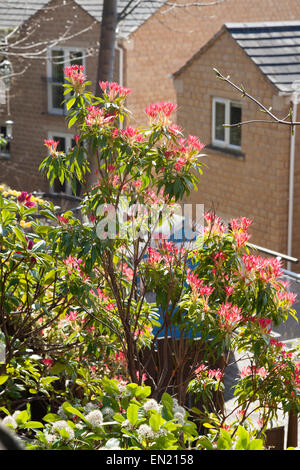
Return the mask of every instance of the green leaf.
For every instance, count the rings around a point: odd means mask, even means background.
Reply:
[[[69,434],[67,430],[65,429],[59,429],[59,433],[64,440],[70,439],[69,438]]]
[[[138,398],[147,398],[151,393],[151,387],[147,386],[143,387],[138,387],[140,388],[136,391],[135,396]]]
[[[231,447],[227,440],[222,437],[219,437],[218,441],[217,442],[217,449],[220,450],[227,450],[231,449]]]
[[[35,421],[29,421],[22,425],[21,428],[30,429],[34,429],[43,428],[44,426],[41,422]]]
[[[224,429],[220,429],[220,433],[222,437],[222,438],[226,440],[231,447],[232,444],[232,440],[229,432]]]
[[[22,425],[26,423],[29,419],[29,415],[27,411],[26,410],[22,410],[17,416],[16,419],[17,424]]]
[[[16,236],[21,242],[26,242],[26,239],[24,233],[16,226],[15,225],[13,229]]]
[[[263,450],[264,448],[263,441],[260,439],[255,439],[251,441],[248,447],[249,450]]]
[[[124,422],[125,420],[124,415],[123,417],[120,413],[116,413],[113,417],[114,420],[120,423]]]
[[[61,419],[59,416],[59,415],[53,413],[49,413],[47,414],[43,417],[43,421],[50,423],[57,421]]]
[[[172,419],[174,414],[173,411],[173,400],[171,396],[169,394],[165,393],[162,396],[161,402],[163,406],[163,412],[165,416],[169,419]]]
[[[139,407],[137,405],[133,404],[130,404],[127,410],[127,418],[132,426],[134,426],[136,423],[138,419],[138,411]]]
[[[211,442],[210,443],[209,439],[204,436],[203,436],[199,439],[198,444],[202,447],[203,447],[208,450],[213,450],[213,446]]]
[[[161,424],[162,424],[161,416],[157,413],[152,413],[150,418],[149,420],[149,424],[153,430],[154,432],[158,432],[160,425]]]
[[[3,375],[1,376],[0,377],[0,385],[4,384],[8,379],[9,377],[9,375]]]
[[[68,128],[72,127],[75,123],[77,120],[77,115],[74,115],[70,120],[68,124]]]
[[[67,111],[68,110],[74,105],[74,104],[76,100],[76,97],[72,97],[66,104]]]
[[[215,427],[209,423],[203,423],[203,427],[210,429],[215,429]]]
[[[75,415],[79,417],[84,420],[87,424],[87,420],[86,420],[84,415],[77,409],[73,407],[70,403],[66,402],[64,402],[62,406],[63,410],[67,413],[72,414],[70,415]]]
[[[237,431],[237,435],[239,438],[236,444],[235,449],[238,450],[247,450],[248,448],[250,439],[249,438],[249,433],[241,426],[239,426]]]

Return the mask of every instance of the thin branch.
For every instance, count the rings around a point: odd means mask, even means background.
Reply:
[[[132,13],[144,0],[138,0],[136,4],[131,7],[131,5],[137,0],[129,0],[125,7],[123,9],[118,15],[118,22],[122,21],[124,19]]]
[[[226,77],[220,73],[217,69],[214,68],[215,73],[219,79],[224,81],[236,90],[240,92],[242,96],[247,98],[254,102],[259,108],[271,118],[271,121],[265,120],[254,120],[246,121],[234,124],[226,124],[226,127],[242,126],[241,125],[253,122],[280,124],[285,125],[292,127],[300,125],[300,121],[293,121],[292,116],[292,112],[288,115],[290,119],[289,121],[285,120],[288,118],[282,119],[279,118],[275,115],[259,101],[251,95],[245,91],[245,89],[240,87],[234,83],[230,80],[229,76]]]
[[[226,2],[231,0],[213,0],[209,2],[196,2],[180,3],[169,1],[163,3],[171,8],[180,8],[199,7],[203,7],[212,6]]]

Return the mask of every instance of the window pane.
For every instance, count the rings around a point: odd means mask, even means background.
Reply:
[[[83,65],[83,56],[82,52],[78,52],[72,51],[70,53],[70,64],[75,65]]]
[[[58,141],[59,143],[57,147],[57,150],[61,152],[66,152],[66,139],[63,137],[54,136],[53,139],[54,141]]]
[[[64,193],[66,189],[66,180],[62,185],[60,182],[58,178],[54,180],[53,186],[52,188],[55,193],[59,193],[63,192]],[[62,137],[53,136],[53,140],[58,141],[59,143],[57,147],[57,150],[60,151],[65,152],[66,146],[66,139]]]
[[[64,51],[62,50],[56,50],[58,51],[53,51],[51,52],[52,72],[52,80],[55,82],[63,83],[64,81],[64,74],[63,70],[64,66]]]
[[[58,193],[63,193],[72,195],[73,193],[71,185],[65,180],[63,186],[60,182],[58,178],[56,180],[55,178],[52,188],[53,192]],[[59,143],[57,147],[57,151],[67,152],[71,149],[66,146],[70,143],[73,148],[76,144],[76,143],[75,139],[71,139],[71,142],[67,139],[63,137],[55,136],[53,136],[53,140],[58,141]],[[76,189],[75,194],[76,196],[80,196],[82,188],[80,183],[76,180]]]
[[[63,109],[63,107],[62,103],[64,99],[64,91],[62,85],[52,85],[52,107],[55,108],[59,108]]]
[[[232,103],[230,105],[230,124],[236,124],[241,122],[242,120],[242,111],[241,107]],[[238,127],[234,127],[230,128],[230,144],[233,145],[241,147],[241,126],[236,126]]]
[[[5,155],[9,155],[10,153],[10,143],[8,140],[7,143],[1,146],[0,144],[0,154]],[[0,126],[0,137],[6,138],[7,131],[6,130],[6,126]]]
[[[223,141],[225,140],[225,129],[223,126],[225,123],[225,104],[220,102],[216,102],[215,105],[215,139]]]

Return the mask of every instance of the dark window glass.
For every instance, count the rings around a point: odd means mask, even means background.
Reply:
[[[60,50],[56,51],[52,51],[52,56],[51,54],[52,62],[52,78],[53,82],[62,83],[63,83],[64,79],[64,73],[63,71],[65,58],[64,55],[64,51]]]
[[[53,186],[52,188],[53,192],[58,193],[65,193],[66,191],[66,186],[67,182],[65,180],[63,184],[61,184],[58,178],[54,180]],[[59,141],[57,148],[58,151],[65,152],[66,148],[66,139],[62,137],[60,137],[54,136],[52,140]]]
[[[225,124],[225,103],[217,102],[215,104],[215,139],[222,141],[226,140],[225,139],[225,129],[223,125]]]
[[[55,108],[62,108],[62,103],[64,99],[64,91],[62,85],[52,85],[52,107]]]
[[[10,142],[8,141],[6,141],[7,143],[1,146],[0,147],[0,154],[5,155],[9,155],[10,153]],[[0,136],[6,139],[6,134],[7,134],[6,130],[6,126],[0,126]]]
[[[66,179],[62,185],[59,180],[60,179],[56,179],[53,184],[52,188],[53,192],[58,193],[74,194],[74,195],[79,196],[80,196],[81,190],[81,185],[78,180],[76,183],[76,190],[75,195],[71,189],[71,185],[69,185]],[[66,152],[70,149],[67,149],[66,144],[66,139],[62,137],[54,136],[53,135],[53,140],[58,141],[59,141],[59,143],[57,147],[57,150],[62,152]],[[71,142],[72,147],[73,147],[77,144],[76,143],[74,139],[72,139]]]
[[[83,56],[82,52],[78,52],[72,51],[70,53],[70,64],[73,65],[83,65]]]
[[[232,103],[230,103],[230,124],[236,124],[241,122],[242,120],[242,111],[241,107]],[[241,126],[237,126],[235,127],[231,127],[230,130],[230,145],[241,146]]]

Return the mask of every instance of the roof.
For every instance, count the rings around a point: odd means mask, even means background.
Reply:
[[[294,91],[293,84],[295,81],[300,80],[300,21],[294,21],[290,22],[268,22],[246,23],[227,23],[194,55],[176,72],[172,75],[175,77],[184,70],[226,31],[229,33],[236,42],[269,80],[281,92],[290,93]]]
[[[37,12],[43,9],[49,3],[49,0],[0,0],[0,30],[13,27],[17,27]],[[118,32],[119,36],[127,36],[137,29],[159,9],[164,4],[166,0],[133,0],[130,10],[130,12],[133,6],[137,5],[135,9],[123,20],[119,24]],[[95,19],[101,23],[102,11],[103,0],[73,0],[91,15]],[[125,7],[129,2],[129,0],[119,0],[118,5],[118,11],[122,12]]]
[[[225,27],[232,37],[257,66],[264,75],[282,92],[293,92],[293,82],[300,80],[300,21],[292,22],[273,22],[251,23],[226,23]]]

